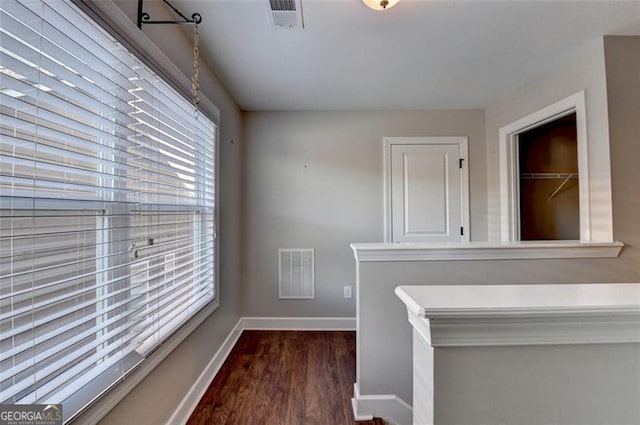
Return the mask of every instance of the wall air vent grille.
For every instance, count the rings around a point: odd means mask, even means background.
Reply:
[[[315,299],[314,261],[314,249],[279,249],[279,299]]]

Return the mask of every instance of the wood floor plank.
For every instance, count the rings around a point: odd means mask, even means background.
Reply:
[[[380,419],[361,422],[354,422],[350,399],[355,378],[355,332],[244,331],[235,346],[191,416],[188,425],[384,425],[384,421]]]
[[[286,421],[290,423],[304,423],[305,411],[305,393],[300,389],[304,388],[306,381],[306,376],[300,373],[292,373],[293,369],[283,373],[288,373],[289,377],[289,383],[290,389],[285,412]],[[286,339],[290,342],[285,360],[290,365],[296,365],[301,370],[306,370],[308,366],[308,358],[305,356],[301,356],[298,354],[305,351],[305,338],[298,334],[292,334]]]

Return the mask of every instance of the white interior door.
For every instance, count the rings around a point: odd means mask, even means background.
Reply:
[[[388,175],[387,190],[391,193],[387,198],[390,220],[387,227],[391,234],[386,236],[389,242],[459,242],[468,241],[468,219],[468,194],[466,174],[466,138],[435,137],[429,138],[389,138],[385,140],[387,157]]]

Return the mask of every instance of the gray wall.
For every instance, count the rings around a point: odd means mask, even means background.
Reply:
[[[240,308],[242,218],[242,161],[243,153],[241,113],[236,104],[220,83],[209,66],[201,59],[200,79],[202,91],[221,111],[220,139],[220,167],[219,171],[220,193],[220,221],[218,231],[220,239],[220,254],[218,291],[221,306],[208,318],[101,421],[100,425],[120,425],[125,424],[156,425],[165,423],[177,407],[239,319]],[[164,25],[158,26],[149,25],[143,30],[183,72],[189,79],[191,75],[191,40],[180,31],[179,26]],[[133,20],[137,14],[137,1],[116,2]],[[145,2],[145,9],[150,11],[154,18],[159,19],[163,12],[155,2]]]
[[[609,130],[603,42],[602,38],[597,38],[580,49],[565,61],[535,80],[515,91],[486,110],[486,118],[488,205],[489,240],[500,241],[499,131],[501,127],[582,90],[585,90],[586,99],[588,162],[592,227],[602,227],[601,223],[610,219],[610,189],[608,182],[610,173],[608,144]],[[593,240],[608,240],[609,235],[593,231]]]
[[[361,394],[395,394],[408,402],[412,400],[411,375],[411,330],[404,306],[393,294],[394,288],[399,285],[520,283],[625,282],[640,282],[640,227],[638,223],[640,174],[637,166],[639,133],[638,124],[640,73],[639,38],[612,37],[606,39],[606,77],[609,91],[608,104],[610,116],[598,116],[597,120],[603,129],[603,119],[611,122],[611,158],[614,222],[614,239],[624,242],[625,246],[619,258],[611,259],[523,260],[428,262],[361,263],[359,288],[360,304],[360,330],[358,341],[361,358],[357,368]],[[509,104],[501,104],[498,110],[487,110],[487,122],[489,145],[494,147],[500,120],[495,118],[509,115],[518,118],[579,89],[572,81],[591,81],[580,72],[592,73],[588,66],[582,69],[574,65],[585,59],[583,51],[577,56],[518,91],[519,95],[512,98],[514,112],[510,112]],[[564,81],[571,85],[570,91],[563,88]],[[529,97],[537,100],[523,107]],[[489,193],[495,193],[497,188],[489,186]],[[497,180],[489,178],[489,183],[495,185]],[[579,348],[574,353],[579,356]]]
[[[245,114],[246,159],[245,260],[243,314],[247,316],[315,316],[354,317],[355,301],[343,299],[343,286],[355,284],[354,260],[349,244],[353,242],[379,242],[383,240],[383,158],[382,139],[386,136],[469,136],[472,239],[486,239],[486,232],[484,112],[480,110],[434,111],[351,111],[329,112],[253,112]],[[278,248],[314,248],[316,257],[316,300],[278,300]]]
[[[610,132],[611,154],[614,238],[624,242],[626,246],[623,254],[624,262],[615,263],[619,273],[635,275],[635,282],[640,281],[640,110],[640,37],[605,37],[605,52]]]
[[[511,424],[524,425],[555,424],[570,425],[634,425],[640,422],[640,344],[611,344],[607,345],[582,345],[518,347],[439,348],[435,350],[435,423],[445,425]]]

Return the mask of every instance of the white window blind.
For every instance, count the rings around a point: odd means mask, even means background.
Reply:
[[[215,169],[215,125],[106,32],[66,0],[2,0],[0,8],[0,403],[63,403],[64,416],[68,419],[125,375],[183,323],[215,297]]]

